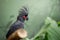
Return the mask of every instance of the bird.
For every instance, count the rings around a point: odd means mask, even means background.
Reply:
[[[19,12],[19,14],[16,19],[17,19],[10,27],[10,28],[7,33],[6,35],[6,39],[9,40],[19,40],[27,37],[28,33],[27,32],[24,28],[24,23],[26,19],[28,22],[28,9],[25,7],[23,7]]]

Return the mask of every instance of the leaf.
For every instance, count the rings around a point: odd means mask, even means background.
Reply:
[[[60,20],[58,23],[58,26],[60,26]]]
[[[48,19],[47,21],[46,19],[46,24],[50,23],[50,25],[47,29],[47,35],[48,33],[47,37],[48,39],[46,40],[60,40],[60,29],[57,24],[57,22],[49,18]]]
[[[45,23],[41,29],[37,34],[36,36],[31,39],[35,40],[60,40],[60,28],[58,26],[57,22],[52,19],[48,17],[47,18],[45,21]],[[44,36],[43,37],[43,35],[44,35]],[[42,36],[42,37],[41,38],[41,36]]]

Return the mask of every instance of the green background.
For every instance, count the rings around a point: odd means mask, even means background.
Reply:
[[[25,22],[25,28],[28,32],[28,38],[31,38],[35,36],[40,29],[44,22],[44,19],[49,16],[50,17],[56,20],[57,21],[59,21],[60,20],[59,16],[60,18],[60,0],[0,0],[0,40],[5,40],[5,36],[9,28],[9,25],[13,23],[15,21],[21,7],[22,8],[24,6],[26,6],[29,10],[29,20]]]

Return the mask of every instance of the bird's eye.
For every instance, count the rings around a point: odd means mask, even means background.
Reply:
[[[27,17],[27,15],[24,16]]]

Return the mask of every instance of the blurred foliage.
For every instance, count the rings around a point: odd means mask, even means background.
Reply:
[[[45,23],[41,29],[38,33],[39,34],[35,35],[36,36],[31,39],[32,40],[60,40],[60,29],[58,25],[59,23],[60,25],[60,23],[59,21],[57,25],[57,22],[52,19],[48,17],[47,18],[45,21]]]
[[[60,26],[60,20],[58,23],[58,26]]]

